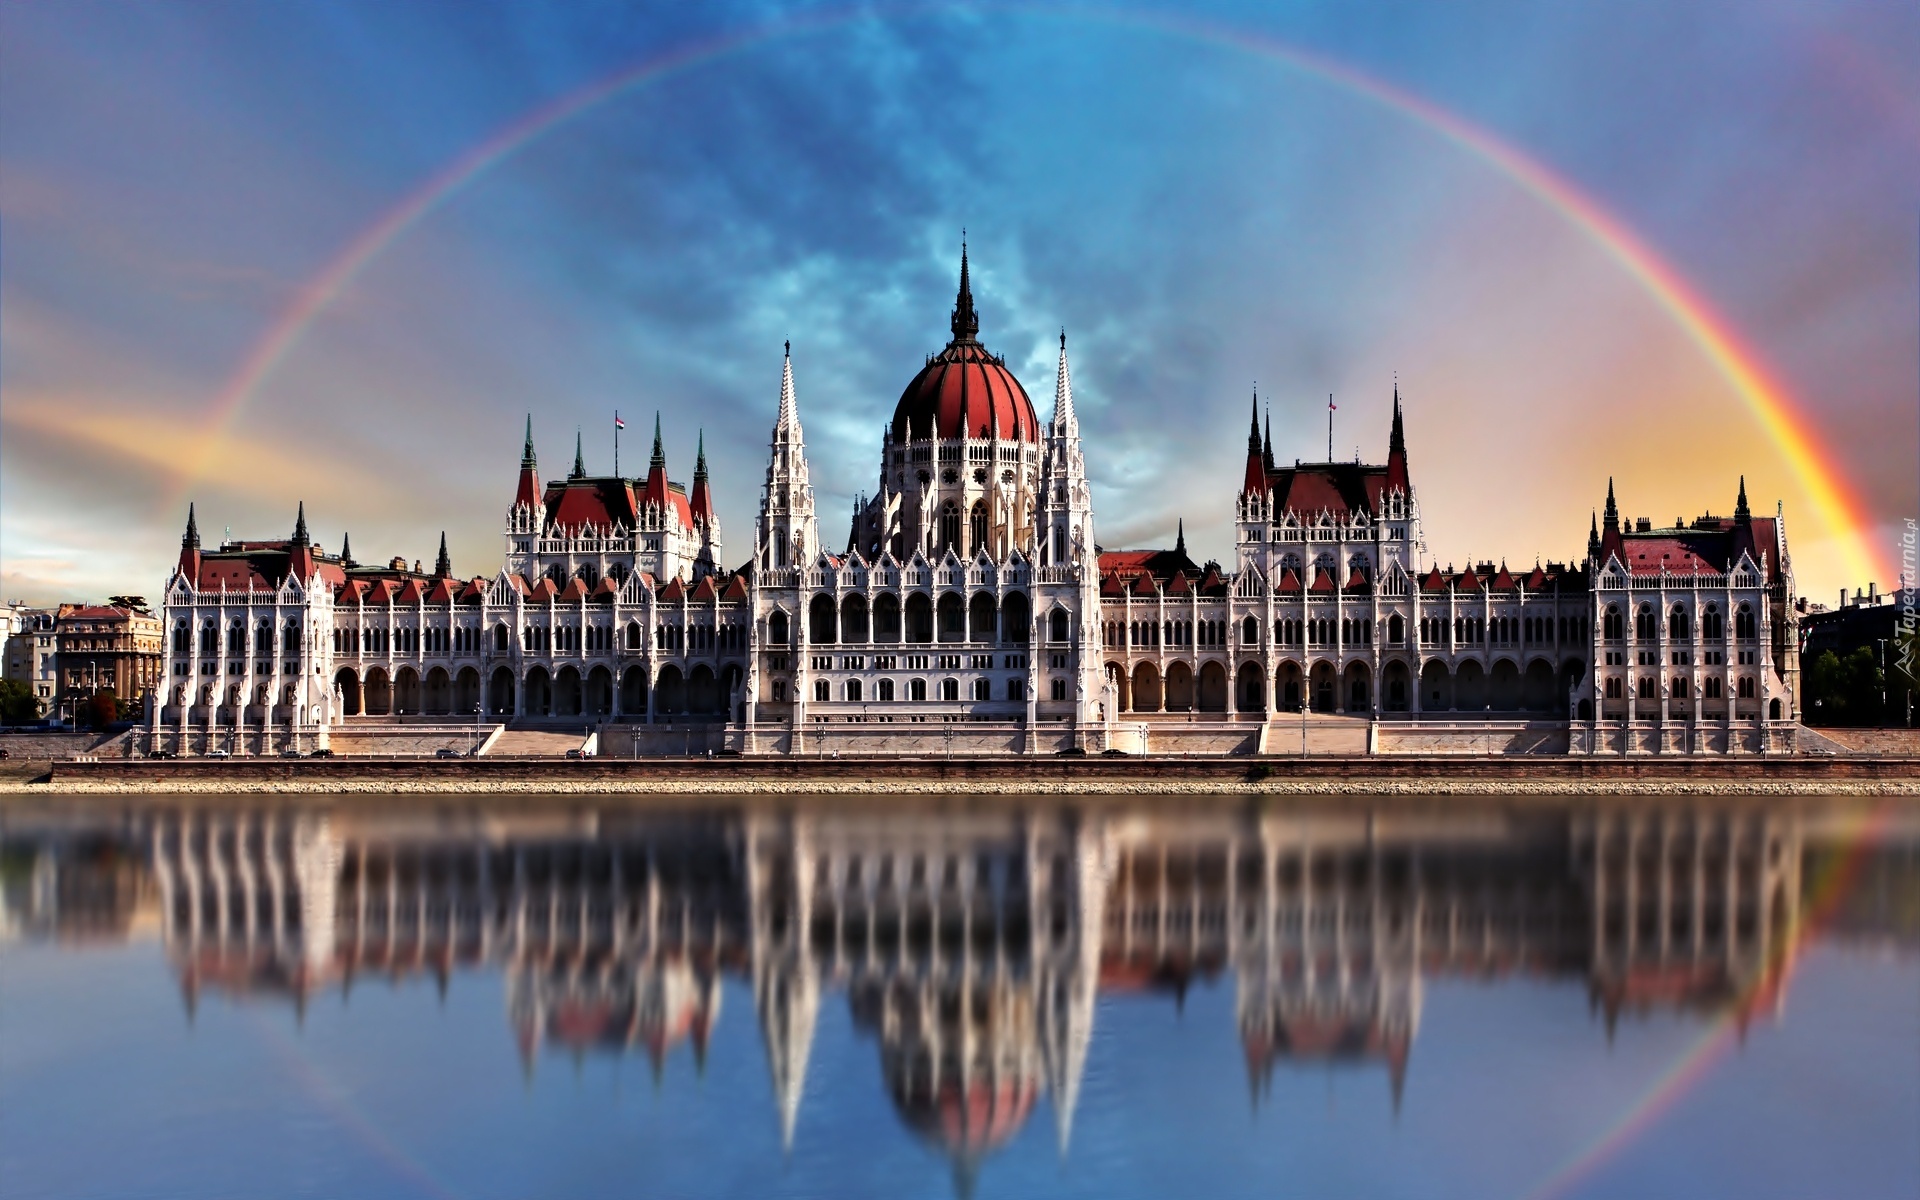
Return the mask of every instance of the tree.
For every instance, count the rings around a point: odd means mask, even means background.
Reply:
[[[84,728],[102,730],[119,718],[119,707],[113,688],[102,688],[85,700],[76,713],[77,723]]]
[[[28,683],[20,680],[0,680],[0,724],[14,725],[27,723],[40,717],[40,706]]]

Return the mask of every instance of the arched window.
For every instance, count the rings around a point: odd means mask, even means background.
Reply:
[[[283,632],[283,653],[288,656],[295,656],[299,654],[301,641],[301,630],[300,623],[296,620],[290,620]]]
[[[1006,699],[1011,702],[1025,701],[1025,681],[1017,678],[1009,678],[1006,683]]]
[[[895,688],[894,681],[890,679],[881,679],[877,685],[877,692],[878,700],[882,702],[892,702],[895,698]]]
[[[782,611],[776,611],[769,618],[768,626],[770,643],[775,646],[786,646],[790,644],[790,635],[789,620],[787,614]]]
[[[1701,635],[1704,640],[1717,641],[1724,639],[1724,621],[1715,604],[1709,604],[1702,614],[1701,625]]]
[[[1618,641],[1624,638],[1624,627],[1622,615],[1617,605],[1610,604],[1603,616],[1603,630],[1605,639],[1611,641]]]
[[[1635,639],[1641,641],[1651,641],[1656,639],[1657,633],[1654,613],[1650,605],[1643,604],[1636,613],[1635,630]]]
[[[1689,619],[1686,609],[1680,605],[1675,605],[1671,612],[1669,625],[1670,637],[1675,640],[1683,640],[1689,636]]]
[[[971,539],[969,545],[969,555],[977,555],[987,548],[987,534],[988,530],[987,511],[984,501],[976,501],[970,513],[970,527]]]
[[[957,508],[951,501],[943,506],[940,516],[939,550],[944,553],[948,549],[958,550],[960,539],[960,518]]]
[[[1683,675],[1677,675],[1671,680],[1670,693],[1672,698],[1678,700],[1687,699],[1689,694],[1689,679]]]
[[[917,678],[909,681],[909,701],[914,702],[924,702],[927,698],[926,680]]]
[[[1388,623],[1388,640],[1391,645],[1400,645],[1403,641],[1405,628],[1402,616],[1396,613],[1390,616]]]
[[[984,678],[978,678],[973,681],[972,692],[972,698],[976,701],[991,701],[991,680]]]
[[[858,703],[863,700],[862,682],[856,679],[846,681],[845,690],[845,699],[849,702]]]
[[[1249,615],[1244,620],[1242,624],[1242,642],[1249,646],[1258,644],[1259,634],[1259,624],[1253,616]]]
[[[625,630],[625,644],[627,650],[636,652],[642,649],[642,641],[643,633],[641,625],[636,621],[628,621]]]
[[[1735,615],[1735,640],[1746,641],[1754,640],[1757,635],[1757,624],[1754,613],[1748,604],[1742,602],[1737,609]]]
[[[498,653],[504,653],[508,651],[510,634],[507,626],[502,622],[494,627],[494,650]]]
[[[1738,697],[1742,699],[1750,699],[1756,696],[1755,679],[1751,676],[1743,676],[1738,679]]]
[[[186,653],[190,647],[190,631],[186,621],[178,621],[173,631],[172,648],[176,653]]]
[[[1068,614],[1064,608],[1055,608],[1050,617],[1050,640],[1057,643],[1063,643],[1067,641],[1069,636],[1068,627]]]
[[[959,697],[959,684],[957,679],[948,678],[941,681],[941,700],[946,701],[957,701]]]

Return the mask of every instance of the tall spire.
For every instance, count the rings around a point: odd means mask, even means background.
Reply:
[[[1751,513],[1748,502],[1744,481],[1744,474],[1740,478],[1739,489],[1734,517],[1737,522],[1751,521]]]
[[[1251,455],[1262,455],[1262,434],[1260,422],[1260,414],[1258,397],[1256,384],[1253,393],[1251,408],[1250,437],[1248,450]]]
[[[1064,433],[1075,420],[1070,371],[1067,353],[1065,332],[1063,327],[1060,333],[1060,351],[1057,371],[1056,398],[1053,420],[1056,431]]]
[[[1614,482],[1610,476],[1604,512],[1605,527],[1608,533],[1618,533],[1620,528],[1619,514],[1614,491]]]
[[[970,288],[968,256],[965,233],[963,229],[962,259],[958,291],[951,319],[951,328],[954,342],[972,342],[976,340],[979,324]]]
[[[452,574],[449,551],[447,546],[446,535],[443,529],[440,538],[439,548],[434,570],[434,576],[442,578],[449,578]]]
[[[697,524],[711,525],[715,518],[710,486],[707,462],[704,453],[704,429],[699,434],[695,469],[690,500],[691,513]]]
[[[1589,558],[1597,558],[1601,550],[1601,541],[1599,531],[1597,515],[1592,514],[1590,509],[1590,533],[1587,548]]]
[[[797,433],[799,426],[797,415],[797,405],[791,365],[791,342],[787,341],[784,345],[783,369],[777,418],[776,429],[790,428]]]
[[[665,460],[660,415],[656,411],[656,422],[649,471],[665,470]]]
[[[295,547],[305,547],[310,545],[310,538],[304,514],[304,502],[300,501],[296,522],[290,544]]]
[[[584,478],[586,474],[583,453],[583,438],[580,430],[577,426],[576,433],[576,455],[572,470],[569,476],[570,480]]]
[[[202,547],[196,519],[194,504],[190,501],[188,522],[182,540],[182,550],[198,550]]]
[[[1394,385],[1392,422],[1390,432],[1386,487],[1390,490],[1397,489],[1404,491],[1411,489],[1400,397],[1396,378]]]
[[[355,565],[350,546],[350,534],[343,532],[342,547],[340,555],[341,561],[344,566],[351,567]]]
[[[1271,437],[1271,418],[1269,405],[1266,411],[1265,428],[1263,434],[1263,463],[1266,469],[1270,471],[1274,470],[1276,466],[1274,458]]]
[[[704,431],[702,427],[698,435],[695,473],[694,477],[696,482],[705,480],[709,474],[704,453]]]
[[[527,417],[523,456],[521,465],[523,469],[537,469],[537,462],[535,454],[530,412]]]
[[[1176,554],[1186,555],[1186,545],[1184,537],[1184,519],[1180,518],[1178,523],[1177,530],[1178,530],[1175,550]]]

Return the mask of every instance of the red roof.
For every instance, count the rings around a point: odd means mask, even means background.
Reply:
[[[1143,575],[1149,575],[1160,581],[1170,580],[1175,574],[1186,572],[1198,575],[1201,569],[1181,550],[1131,550],[1102,552],[1099,556],[1099,571],[1129,583]]]
[[[895,443],[918,439],[961,437],[996,437],[1012,440],[1039,441],[1039,424],[1031,400],[1004,362],[971,340],[952,344],[928,362],[901,393],[891,426]]]
[[[1343,520],[1357,512],[1373,516],[1380,511],[1379,501],[1386,484],[1387,467],[1358,463],[1326,463],[1281,468],[1266,473],[1266,488],[1274,494],[1276,512],[1293,514],[1304,523],[1324,512]]]

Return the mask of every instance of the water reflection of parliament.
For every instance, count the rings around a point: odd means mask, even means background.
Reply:
[[[87,892],[94,909],[146,894],[191,1008],[203,989],[307,996],[366,974],[439,976],[484,963],[504,970],[508,1016],[529,1072],[544,1045],[661,1057],[683,1040],[702,1058],[719,1015],[723,973],[750,983],[784,1140],[792,1143],[822,992],[844,988],[857,1026],[878,1038],[884,1084],[905,1121],[969,1170],[1021,1128],[1044,1091],[1066,1147],[1100,993],[1157,990],[1182,995],[1191,980],[1229,975],[1255,1104],[1277,1063],[1382,1063],[1397,1107],[1421,1013],[1423,978],[1584,975],[1611,1037],[1618,1016],[1665,1005],[1731,1012],[1743,1023],[1782,1005],[1811,865],[1826,843],[1817,815],[1644,801],[1639,806],[1448,811],[1181,812],[1064,809],[912,815],[865,810],[659,814],[620,812],[473,817],[199,810],[136,818],[121,844],[138,845],[134,883]]]

